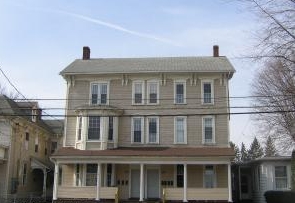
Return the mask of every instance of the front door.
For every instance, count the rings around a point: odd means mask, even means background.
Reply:
[[[157,169],[148,169],[147,172],[147,198],[159,198],[159,170]]]
[[[132,169],[131,172],[131,188],[130,197],[133,198],[139,198],[140,194],[140,170],[136,169]]]

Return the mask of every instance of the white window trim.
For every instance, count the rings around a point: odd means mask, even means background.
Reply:
[[[150,105],[159,105],[160,92],[160,88],[159,81],[155,80],[150,80],[148,81],[147,82],[147,104]],[[150,93],[149,95],[150,91],[150,84],[157,84],[157,102],[155,103],[150,103]]]
[[[175,117],[174,118],[174,144],[187,144],[187,116],[177,116]],[[177,142],[177,126],[176,124],[177,118],[184,118],[184,142]]]
[[[149,116],[151,117],[147,117],[146,122],[146,133],[147,131],[146,136],[146,143],[151,144],[159,144],[159,117],[155,116]],[[157,129],[156,142],[149,142],[149,118],[156,118],[157,122]]]
[[[213,169],[214,177],[212,178],[214,178],[213,182],[214,180],[213,185],[214,187],[212,188],[216,188],[217,186],[217,178],[216,169],[216,165],[204,165],[203,168],[203,188],[207,188],[205,186],[205,176],[206,166],[213,166]]]
[[[135,117],[131,117],[131,143],[134,144],[144,144],[144,133],[145,135],[144,128],[144,117],[143,117],[133,116]],[[141,132],[142,130],[141,137],[141,142],[134,142],[134,119],[136,118],[140,118],[141,120]]]
[[[186,102],[186,80],[174,80],[174,104],[180,105],[184,104],[188,104]],[[182,103],[176,103],[176,96],[177,98],[176,93],[176,85],[178,84],[183,84],[184,88],[184,102]]]
[[[214,99],[215,101],[214,97],[215,93],[214,95],[214,80],[212,79],[205,79],[201,80],[201,104],[204,105],[214,105]],[[204,84],[206,83],[210,83],[211,85],[211,103],[204,103]]]
[[[202,144],[207,145],[212,145],[216,144],[215,133],[215,116],[203,116],[202,119]],[[207,118],[212,118],[212,142],[209,143],[205,142],[205,124],[204,120]]]
[[[90,90],[89,99],[89,104],[92,105],[109,105],[109,101],[110,97],[109,99],[110,93],[109,95],[110,87],[110,82],[108,81],[92,81],[94,82],[90,82],[90,88],[89,86]],[[96,104],[92,104],[92,85],[95,84],[107,84],[107,99],[106,104],[102,104],[99,102]]]
[[[145,103],[145,82],[142,80],[134,80],[132,83],[132,105],[144,105]],[[135,103],[135,84],[139,84],[140,82],[142,86],[142,102],[140,103]]]

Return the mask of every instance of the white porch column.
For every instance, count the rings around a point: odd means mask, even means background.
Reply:
[[[229,196],[228,201],[231,202],[232,202],[232,191],[231,176],[231,165],[229,162],[228,167],[228,191],[229,189],[228,193],[229,191]]]
[[[43,197],[46,197],[46,187],[47,177],[47,173],[46,169],[47,168],[43,169]]]
[[[101,144],[101,150],[103,150],[107,149],[108,136],[109,122],[109,117],[104,116],[102,117],[101,118],[101,138],[100,136]]]
[[[58,184],[59,168],[59,164],[56,162],[55,161],[54,175],[54,179],[53,194],[53,200],[57,200],[57,196]]]
[[[118,134],[119,122],[119,118],[117,117],[113,117],[113,136],[114,144],[114,148],[117,148],[118,146]]]
[[[184,182],[183,180],[184,184],[183,198],[183,202],[188,202],[187,199],[187,164],[184,164]]]
[[[96,200],[99,201],[100,199],[100,188],[101,184],[100,186],[101,178],[101,165],[102,164],[98,163],[97,172],[97,186],[96,190],[97,188],[96,195]]]
[[[142,202],[144,200],[143,196],[144,198],[144,164],[140,164],[140,199],[138,200]]]

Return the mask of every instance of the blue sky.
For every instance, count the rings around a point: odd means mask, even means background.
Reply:
[[[91,50],[91,56],[95,58],[104,57],[142,57],[175,56],[212,56],[212,46],[216,44],[220,45],[220,55],[227,55],[237,71],[230,83],[230,96],[245,96],[250,94],[250,84],[256,69],[252,61],[241,60],[240,57],[245,55],[251,51],[253,43],[252,31],[258,23],[238,2],[226,0],[209,0],[205,1],[177,0],[84,0],[0,0],[0,66],[18,89],[28,98],[65,98],[66,85],[59,72],[75,59],[82,57],[82,46],[89,46]],[[241,116],[231,116],[231,140],[237,143],[243,142],[250,143],[255,133],[250,117],[246,115]],[[230,101],[232,106],[249,106],[249,100],[234,99]],[[41,102],[40,107],[65,107],[62,102]],[[0,83],[11,90],[11,88],[0,74]]]

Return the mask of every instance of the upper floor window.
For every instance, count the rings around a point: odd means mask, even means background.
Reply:
[[[186,144],[187,142],[187,126],[186,117],[182,116],[178,116],[174,118],[174,135],[175,133],[174,139],[174,143],[177,144]]]
[[[51,154],[55,152],[57,148],[57,142],[53,141],[52,143],[51,141]]]
[[[113,122],[114,118],[113,117],[109,117],[109,124],[108,139],[109,141],[113,141],[113,131],[114,133],[113,127],[114,129]]]
[[[175,81],[174,84],[174,103],[177,104],[185,104],[186,102],[186,82],[184,81]]]
[[[133,117],[132,120],[132,128],[131,126],[132,130],[132,143],[143,143],[144,124],[144,118],[142,117]]]
[[[214,188],[215,186],[215,173],[214,166],[212,165],[207,165],[205,166],[204,177],[204,187],[207,188]]]
[[[135,81],[133,82],[132,93],[132,103],[135,104],[144,104],[144,82],[142,81]]]
[[[158,82],[148,81],[147,84],[147,98],[148,104],[158,104],[159,102],[159,84]]]
[[[80,141],[82,136],[82,116],[80,116],[78,117],[78,121],[77,136],[77,140]]]
[[[88,125],[88,140],[100,140],[100,117],[98,116],[89,116]]]
[[[285,166],[275,166],[275,188],[278,189],[286,189],[288,188],[287,171],[287,167]]]
[[[203,131],[203,144],[214,144],[215,142],[215,121],[213,116],[205,116],[204,118],[203,116],[203,121],[202,125]]]
[[[102,83],[91,83],[91,104],[107,104],[108,102],[108,83],[104,82],[100,82]]]
[[[148,117],[147,120],[148,126],[147,131],[147,135],[148,143],[159,143],[159,118],[157,117]]]
[[[202,104],[213,104],[214,102],[214,85],[213,80],[203,80],[202,83]]]

